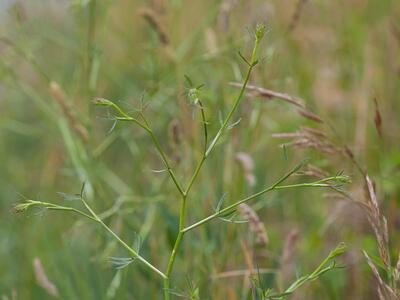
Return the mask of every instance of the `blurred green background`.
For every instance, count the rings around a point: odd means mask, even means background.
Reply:
[[[188,225],[210,214],[219,198],[226,192],[226,204],[268,186],[304,157],[331,174],[343,171],[354,178],[349,190],[359,194],[360,178],[352,164],[336,155],[288,147],[285,154],[280,145],[284,141],[270,137],[274,133],[295,131],[301,126],[320,127],[329,132],[335,142],[348,146],[376,181],[381,208],[388,220],[392,255],[395,262],[399,252],[400,130],[400,2],[393,0],[263,0],[200,1],[166,0],[141,1],[117,0],[62,0],[22,1],[0,0],[0,293],[4,299],[52,299],[48,292],[38,285],[32,261],[38,257],[48,278],[57,288],[60,299],[162,299],[162,282],[137,262],[118,272],[107,258],[127,255],[101,228],[76,216],[59,212],[39,211],[21,215],[12,213],[12,206],[27,198],[75,206],[80,205],[59,193],[78,194],[84,181],[90,203],[98,213],[105,212],[106,222],[131,244],[139,234],[142,241],[141,254],[164,270],[177,232],[179,217],[179,196],[167,174],[154,172],[164,167],[142,129],[127,123],[114,124],[105,108],[94,108],[91,102],[94,97],[102,97],[115,101],[130,111],[139,106],[141,97],[148,103],[146,114],[174,166],[178,178],[187,183],[201,154],[202,130],[197,111],[187,100],[188,85],[185,74],[197,85],[203,84],[202,101],[206,108],[212,135],[219,129],[219,115],[226,115],[238,91],[229,82],[241,82],[245,66],[236,52],[248,56],[252,46],[252,29],[257,22],[265,22],[268,32],[261,46],[260,61],[251,78],[251,84],[302,97],[310,109],[327,121],[321,125],[300,117],[290,104],[260,97],[246,97],[235,117],[240,123],[227,133],[202,171],[189,200]],[[177,290],[188,290],[187,279],[199,287],[200,299],[252,299],[250,287],[244,276],[218,278],[221,272],[247,269],[243,244],[247,244],[258,267],[271,269],[273,273],[261,275],[265,286],[278,289],[284,287],[297,276],[313,269],[339,241],[344,241],[350,248],[341,263],[346,266],[299,290],[291,299],[377,299],[375,281],[360,249],[377,254],[374,236],[361,209],[349,201],[338,201],[324,197],[325,190],[298,189],[267,194],[251,203],[269,233],[269,244],[264,248],[255,247],[247,224],[231,224],[216,220],[188,234],[178,255],[172,278],[172,286]],[[282,269],[282,252],[290,232],[299,234],[290,256],[289,271]],[[237,156],[241,151],[253,159],[256,184],[249,182]],[[56,81],[65,94],[62,104],[48,85]],[[374,123],[376,113],[374,98],[378,104],[382,122],[380,136]],[[309,180],[296,177],[292,181]]]

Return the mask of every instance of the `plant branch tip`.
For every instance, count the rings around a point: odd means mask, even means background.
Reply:
[[[255,34],[256,40],[260,41],[264,36],[266,32],[266,28],[265,24],[260,23],[256,25],[256,26]]]
[[[16,205],[12,208],[12,212],[15,213],[21,213],[25,212],[32,206],[40,205],[41,202],[32,200],[28,200],[24,202]]]
[[[116,104],[111,101],[104,98],[94,98],[96,99],[92,99],[94,100],[92,101],[94,105],[103,106],[113,106]]]

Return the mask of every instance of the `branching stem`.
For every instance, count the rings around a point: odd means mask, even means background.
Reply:
[[[111,107],[121,115],[114,118],[118,119],[116,120],[132,122],[137,125],[143,129],[148,133],[164,164],[169,174],[180,194],[184,197],[185,193],[178,180],[168,160],[168,159],[157,138],[150,126],[150,125],[142,111],[139,112],[140,116],[143,120],[144,124],[137,119],[132,117],[122,110],[119,106],[112,102],[105,99],[97,99],[97,104],[100,105]]]
[[[166,277],[164,280],[164,300],[170,300],[170,277],[175,261],[177,253],[181,244],[184,233],[187,197],[193,185],[196,180],[205,161],[222,135],[225,131],[233,115],[237,109],[242,99],[252,71],[257,63],[256,59],[259,45],[264,33],[264,27],[259,27],[256,32],[255,41],[250,63],[246,62],[249,65],[244,82],[239,94],[221,127],[207,149],[208,137],[207,126],[203,104],[199,100],[199,103],[201,110],[202,121],[204,125],[204,133],[205,139],[203,155],[198,163],[194,172],[185,190],[182,195],[181,209],[180,214],[179,231],[168,263],[167,270],[165,273]]]
[[[150,263],[121,239],[117,234],[112,231],[112,229],[107,226],[98,216],[91,208],[83,198],[81,198],[82,203],[83,203],[86,208],[91,214],[96,221],[107,231],[108,231],[119,244],[124,247],[131,256],[141,262],[150,269],[159,275],[163,278],[165,278],[166,277],[164,273]]]
[[[48,210],[63,211],[72,212],[83,216],[95,222],[100,224],[106,231],[110,233],[117,242],[125,248],[132,258],[137,259],[154,272],[161,276],[162,278],[166,278],[166,275],[154,266],[128,245],[115,233],[111,230],[93,210],[82,197],[82,191],[80,199],[87,210],[90,214],[90,215],[80,210],[70,207],[61,206],[59,205],[46,202],[32,200],[28,200],[24,203],[18,205],[14,207],[14,212],[19,213],[27,210],[31,207],[43,207]]]

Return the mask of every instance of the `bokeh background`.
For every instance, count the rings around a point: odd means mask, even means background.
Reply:
[[[209,119],[211,133],[218,131],[220,114],[225,116],[239,90],[228,83],[241,81],[245,67],[237,52],[248,56],[252,46],[252,31],[256,23],[265,22],[268,30],[260,49],[260,61],[251,78],[251,84],[303,98],[308,109],[325,120],[322,124],[300,116],[294,106],[282,101],[248,94],[234,118],[241,121],[225,135],[201,173],[188,204],[188,224],[210,214],[221,196],[226,194],[226,204],[255,192],[270,184],[297,162],[305,158],[331,175],[342,171],[352,177],[352,183],[345,187],[359,201],[363,201],[362,180],[354,164],[340,153],[280,145],[288,140],[273,138],[272,134],[297,131],[305,126],[325,131],[334,144],[348,147],[374,180],[382,213],[387,216],[390,239],[390,254],[395,264],[400,248],[399,229],[400,151],[400,2],[393,0],[233,0],[229,1],[137,0],[62,0],[22,1],[0,0],[0,293],[4,299],[53,299],[51,292],[38,285],[38,263],[61,299],[162,299],[162,282],[137,262],[118,272],[110,263],[109,257],[127,255],[112,239],[96,225],[73,215],[59,212],[33,211],[23,214],[14,214],[11,207],[27,198],[75,206],[80,204],[68,197],[79,192],[84,181],[90,203],[112,228],[131,244],[140,236],[142,242],[141,253],[161,269],[166,265],[178,228],[179,196],[166,173],[153,172],[164,168],[149,139],[141,129],[126,123],[114,124],[107,109],[93,107],[93,97],[102,97],[115,101],[130,111],[139,106],[142,96],[148,105],[146,114],[182,181],[187,183],[201,153],[202,134],[198,111],[187,99],[189,85],[183,75],[188,75],[195,85],[204,84],[201,97]],[[260,276],[265,286],[278,290],[284,288],[298,276],[314,269],[331,249],[343,240],[349,248],[340,263],[347,268],[333,271],[296,292],[290,299],[377,299],[377,283],[361,251],[379,257],[373,232],[362,209],[352,201],[329,195],[322,189],[300,189],[270,193],[250,203],[264,225],[269,237],[268,245],[258,246],[248,224],[233,224],[216,220],[187,234],[173,272],[172,287],[178,291],[188,291],[188,280],[198,287],[200,299],[251,299],[251,282],[243,275],[223,275],[227,271],[248,269],[246,255],[250,253],[256,266],[266,270]],[[291,182],[311,180],[305,176],[296,176]],[[50,89],[50,82],[57,82],[59,89]]]

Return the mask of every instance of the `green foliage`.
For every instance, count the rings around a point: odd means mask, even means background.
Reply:
[[[6,1],[0,5],[0,190],[2,217],[0,221],[0,296],[5,299],[52,299],[50,283],[56,286],[60,299],[157,299],[164,298],[201,299],[289,299],[294,292],[299,299],[377,299],[380,292],[388,299],[396,299],[399,292],[398,234],[399,164],[398,138],[400,42],[399,1],[293,1],[156,1],[44,1]],[[238,209],[244,203],[249,204],[268,234],[268,245],[257,244],[257,223]],[[280,92],[293,100],[305,99],[299,107],[251,89],[253,85]],[[320,131],[320,140],[309,148],[299,147],[299,139],[309,137],[308,128]],[[338,241],[345,241],[349,250],[338,247],[312,272],[308,273]],[[277,140],[270,135],[288,132],[298,140]],[[343,270],[323,274],[339,267],[335,259],[343,255]],[[324,171],[316,178],[313,165]],[[43,270],[32,263],[40,259]],[[306,162],[296,164],[305,157],[311,158]],[[84,182],[82,192],[74,194]],[[260,20],[268,25],[255,25]]]

